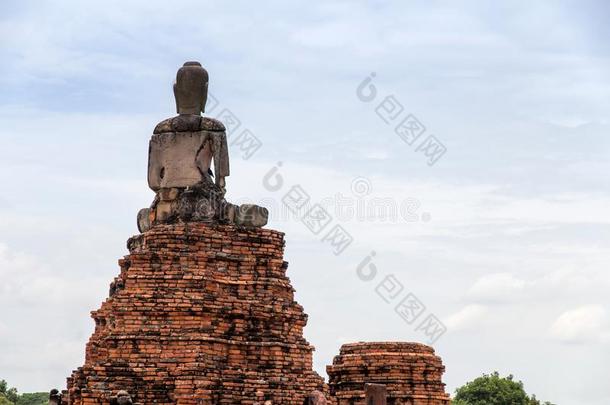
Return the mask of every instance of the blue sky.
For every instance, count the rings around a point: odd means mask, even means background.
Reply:
[[[512,373],[525,381],[527,390],[561,405],[610,403],[607,372],[610,360],[609,251],[610,61],[609,5],[601,1],[426,2],[400,1],[250,2],[62,1],[19,1],[0,4],[0,222],[0,376],[24,391],[63,387],[70,371],[83,363],[84,345],[94,327],[89,314],[106,297],[108,284],[119,271],[116,260],[126,254],[125,241],[136,232],[134,215],[154,198],[146,183],[147,142],[156,123],[175,114],[171,86],[177,68],[186,60],[200,60],[210,73],[210,89],[220,104],[211,116],[228,107],[263,144],[253,157],[243,160],[233,147],[227,198],[275,207],[269,227],[287,232],[286,258],[297,298],[310,316],[306,336],[316,346],[315,367],[322,373],[342,342],[364,340],[424,340],[424,336],[402,321],[375,292],[375,284],[360,281],[354,269],[373,249],[380,274],[393,275],[447,325],[447,333],[434,345],[448,367],[445,377],[449,391],[484,372]],[[365,205],[375,201],[418,201],[418,215],[426,213],[431,220],[336,218],[355,238],[346,253],[336,256],[298,221],[279,212],[282,192],[269,192],[261,179],[279,161],[287,185],[299,184],[317,201],[353,195],[355,178],[366,183]],[[415,147],[405,144],[374,112],[380,100],[392,95],[448,148],[444,156],[432,167]],[[357,99],[356,87],[374,71],[379,98],[368,104]]]

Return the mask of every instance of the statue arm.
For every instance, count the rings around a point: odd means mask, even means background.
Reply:
[[[224,178],[230,174],[229,163],[228,148],[226,136],[226,132],[215,132],[212,137],[213,147],[214,167],[215,181],[218,186],[224,188],[225,183]]]

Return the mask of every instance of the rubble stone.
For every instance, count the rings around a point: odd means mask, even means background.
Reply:
[[[312,393],[308,395],[303,405],[327,405],[327,401],[323,393],[319,391],[313,391]]]

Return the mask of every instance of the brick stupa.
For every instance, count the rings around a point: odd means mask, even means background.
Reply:
[[[148,179],[156,197],[151,207],[140,211],[137,222],[142,233],[128,241],[129,255],[119,261],[121,272],[111,285],[110,296],[92,316],[95,321],[95,331],[87,344],[85,364],[68,377],[68,389],[62,399],[63,404],[98,404],[121,403],[158,404],[246,404],[265,403],[301,405],[310,392],[324,389],[324,381],[312,368],[312,348],[302,335],[308,318],[294,298],[294,291],[286,274],[288,263],[283,260],[284,238],[282,233],[261,228],[267,221],[267,210],[251,205],[239,207],[224,201],[225,176],[229,175],[226,139],[223,123],[200,116],[207,92],[207,72],[197,63],[187,63],[178,73],[175,88],[179,116],[164,121],[157,126],[151,141]],[[213,158],[215,174],[210,170]]]

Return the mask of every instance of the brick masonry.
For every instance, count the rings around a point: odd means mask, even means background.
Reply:
[[[450,403],[449,397],[446,393],[442,379],[444,368],[440,357],[436,356],[433,348],[422,344],[399,342],[372,342],[346,344],[341,347],[339,355],[334,357],[333,364],[327,367],[329,378],[330,393],[336,405],[365,405],[365,383],[384,384],[387,389],[387,404],[392,405],[444,405]]]
[[[87,345],[85,364],[68,377],[68,391],[63,403],[78,404],[107,404],[118,390],[128,390],[136,404],[253,404],[269,400],[276,404],[301,405],[307,394],[316,389],[325,390],[323,379],[312,369],[312,353],[314,349],[302,336],[308,318],[294,298],[294,291],[286,274],[288,263],[283,260],[284,237],[282,233],[273,230],[198,223],[182,223],[170,225],[159,225],[129,241],[130,254],[120,261],[121,273],[111,285],[110,296],[97,311],[91,312],[97,326]]]

